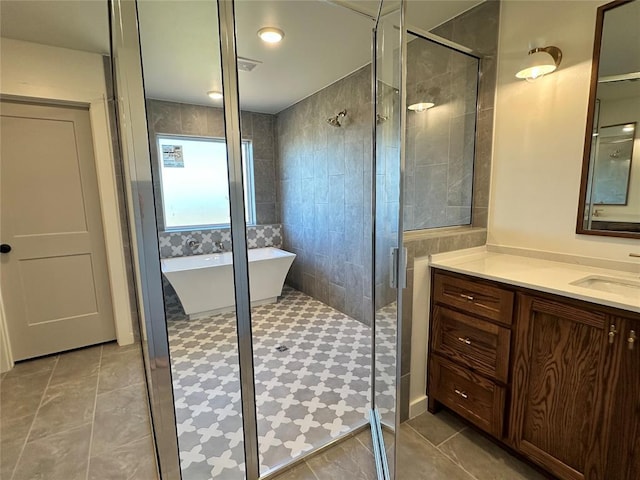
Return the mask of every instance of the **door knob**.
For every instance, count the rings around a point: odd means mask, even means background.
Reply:
[[[8,244],[0,244],[0,253],[5,254],[5,253],[9,253],[12,249],[12,247]]]

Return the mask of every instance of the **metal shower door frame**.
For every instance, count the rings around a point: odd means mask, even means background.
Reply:
[[[377,197],[377,140],[379,111],[378,110],[379,87],[378,76],[378,36],[381,17],[391,12],[384,12],[384,5],[387,0],[380,0],[379,6],[372,34],[372,67],[371,71],[372,111],[372,200],[371,204],[372,228],[371,232],[372,246],[371,264],[372,268],[371,282],[372,342],[371,375],[371,399],[370,422],[375,461],[378,480],[396,480],[400,415],[399,403],[401,392],[401,363],[403,290],[406,286],[406,250],[403,245],[403,203],[404,194],[406,122],[406,86],[407,70],[406,65],[407,51],[406,4],[405,0],[400,0],[397,11],[399,15],[399,45],[400,53],[396,67],[399,68],[399,91],[400,101],[398,106],[400,115],[398,128],[399,132],[398,213],[396,245],[392,251],[392,287],[396,289],[396,344],[395,353],[396,361],[395,384],[395,407],[393,458],[393,465],[389,468],[380,415],[376,405],[376,273]]]

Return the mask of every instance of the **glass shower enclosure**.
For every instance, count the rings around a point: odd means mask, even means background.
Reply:
[[[360,31],[365,59],[354,74],[325,81],[331,85],[293,104],[262,111],[250,106],[243,81],[248,59],[241,50],[256,33],[242,21],[258,11],[260,2],[204,1],[163,2],[118,0],[110,2],[114,82],[116,89],[119,140],[124,165],[138,299],[151,413],[160,473],[163,479],[230,478],[271,478],[294,463],[363,429],[371,431],[378,479],[395,479],[395,437],[398,425],[400,322],[406,258],[402,246],[404,138],[406,115],[404,2],[381,1],[375,15],[366,16],[326,2],[288,3],[288,12],[304,24],[305,8],[317,8],[319,16],[353,25],[353,32]],[[258,306],[251,286],[256,274],[249,257],[267,228],[273,238],[284,237],[278,246],[297,255],[279,302]],[[185,291],[177,278],[184,262],[201,256],[210,261],[228,258],[229,277],[215,280],[196,300],[227,289],[232,294],[232,308],[212,314],[209,307],[190,307]],[[191,220],[171,206],[170,195],[208,194],[223,177],[228,199],[223,221]],[[345,342],[344,351],[318,341],[303,347],[292,342],[292,332],[309,327],[313,318],[340,322],[341,336],[352,335],[363,343]],[[292,164],[309,168],[285,170],[286,151],[266,145],[259,129],[268,129],[281,146],[299,106],[308,116],[315,115],[308,102],[316,102],[320,123],[290,134],[292,149],[309,148],[291,157]],[[290,315],[290,324],[279,323],[287,334],[263,327],[261,318],[275,319]],[[323,263],[337,244],[346,247],[339,264]],[[191,96],[210,90],[222,94],[213,105]],[[367,359],[364,366],[355,361],[344,371],[330,370],[352,356]],[[167,93],[168,78],[184,81],[179,95]],[[205,162],[215,156],[221,147],[224,160],[216,170]],[[355,91],[361,101],[356,107],[352,98],[330,93]],[[279,215],[269,219],[266,204],[279,205]],[[306,437],[316,423],[328,434]],[[267,189],[264,179],[270,167],[274,180]],[[197,154],[206,165],[192,171]],[[362,391],[352,386],[364,378],[367,386]],[[287,446],[286,454],[267,446]],[[310,207],[307,199],[310,188],[315,193]],[[298,425],[299,431],[274,425]],[[299,413],[290,406],[305,405]],[[315,371],[310,363],[325,365]],[[352,276],[340,277],[341,268]],[[339,144],[341,155],[332,154]],[[356,193],[356,177],[362,186]]]

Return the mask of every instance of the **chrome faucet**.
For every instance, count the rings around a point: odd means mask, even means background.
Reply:
[[[214,241],[213,244],[217,251],[222,252],[224,252],[224,245],[222,241]]]
[[[197,241],[192,237],[188,237],[187,242],[186,242],[189,247],[192,251],[200,247],[201,246],[201,242]]]

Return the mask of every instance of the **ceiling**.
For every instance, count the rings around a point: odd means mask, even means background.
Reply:
[[[371,56],[371,32],[378,5],[376,0],[297,1],[293,0],[236,0],[237,47],[239,56],[260,62],[251,72],[239,71],[240,102],[243,109],[266,113],[276,113],[369,63]],[[196,0],[139,0],[139,18],[146,93],[148,97],[196,104],[217,105],[205,95],[208,90],[221,90],[217,16],[215,3]],[[109,54],[108,11],[104,0],[1,0],[0,5],[0,31],[3,37],[104,54]],[[411,25],[427,31],[482,2],[478,0],[437,0],[431,1],[409,0],[407,16]],[[276,26],[285,32],[283,43],[268,47],[255,34],[263,26]],[[383,13],[391,11],[397,3],[385,2]]]

